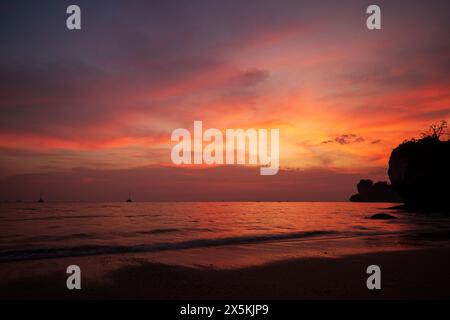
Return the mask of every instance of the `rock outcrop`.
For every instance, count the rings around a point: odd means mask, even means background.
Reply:
[[[393,150],[390,157],[388,174],[393,188],[405,201],[405,207],[412,209],[435,209],[439,210],[450,211],[450,141],[441,141],[438,136],[427,136],[421,139],[406,141]]]
[[[369,217],[369,219],[378,220],[387,220],[396,219],[398,218],[394,216],[386,213],[378,213]]]
[[[393,190],[390,184],[384,181],[380,181],[375,183],[371,180],[361,180],[357,185],[358,194],[353,195],[350,197],[350,201],[355,202],[402,202],[402,199]]]

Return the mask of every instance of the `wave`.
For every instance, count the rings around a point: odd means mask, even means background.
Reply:
[[[137,231],[134,233],[141,234],[146,234],[150,235],[157,234],[171,233],[178,232],[213,232],[214,230],[207,228],[157,228],[159,229],[154,229],[142,231]]]
[[[48,242],[55,242],[76,239],[95,239],[96,237],[97,236],[93,233],[74,233],[76,234],[58,235],[49,235],[37,236],[25,238],[22,237],[22,235],[18,235],[8,236],[7,239],[15,238],[19,238],[20,243],[25,243]],[[1,237],[0,237],[1,240],[3,238]]]
[[[220,238],[206,238],[170,243],[160,243],[144,245],[120,246],[96,245],[91,245],[72,247],[54,247],[7,251],[0,252],[0,262],[7,262],[27,260],[33,260],[81,256],[88,256],[104,254],[136,253],[153,252],[168,250],[175,250],[222,246],[244,244],[284,240],[308,238],[337,234],[335,231],[309,231],[307,232],[301,232],[274,234],[267,234]]]
[[[105,215],[59,215],[57,216],[51,216],[35,217],[19,218],[9,219],[5,219],[5,221],[17,222],[22,221],[35,221],[56,220],[77,219],[81,219],[102,218],[108,218],[111,216]]]

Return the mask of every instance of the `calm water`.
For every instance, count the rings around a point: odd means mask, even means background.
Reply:
[[[450,219],[436,215],[429,217],[386,210],[391,204],[331,203],[235,203],[203,203],[46,203],[42,204],[18,203],[0,203],[0,262],[83,256],[112,255],[139,255],[155,261],[191,265],[211,265],[228,266],[263,263],[267,261],[289,257],[335,255],[382,250],[402,249],[430,244],[416,235],[423,233],[450,230]],[[378,212],[389,212],[399,218],[394,220],[371,220],[366,217]]]

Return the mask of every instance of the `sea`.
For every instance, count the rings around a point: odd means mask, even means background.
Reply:
[[[450,233],[450,217],[440,214],[419,214],[391,209],[396,204],[388,203],[313,202],[177,202],[79,203],[50,202],[46,203],[0,203],[0,263],[36,260],[105,256],[138,257],[151,262],[205,268],[211,267],[228,268],[256,265],[293,258],[336,257],[347,255],[383,251],[415,249],[420,247],[445,245]],[[375,213],[388,213],[396,219],[382,220],[369,219]]]

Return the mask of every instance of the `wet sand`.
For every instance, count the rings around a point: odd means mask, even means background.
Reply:
[[[59,259],[52,261],[41,261],[39,266],[25,262],[5,263],[0,265],[2,275],[0,295],[0,299],[240,299],[450,299],[450,247],[441,247],[402,251],[354,255],[337,258],[310,258],[281,261],[260,266],[226,270],[208,268],[196,269],[184,267],[150,263],[142,259],[134,259],[132,264],[112,267],[108,262],[97,263],[99,257],[86,257],[80,265],[83,271],[82,290],[70,291],[65,288],[66,276],[63,266],[72,263],[69,259]],[[380,265],[382,273],[382,289],[369,291],[366,287],[366,267],[372,264]],[[40,270],[39,274],[26,278],[16,276],[26,274],[26,270],[33,270],[47,266],[49,270]]]

